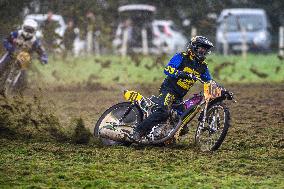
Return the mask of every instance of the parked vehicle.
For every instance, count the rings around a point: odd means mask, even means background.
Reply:
[[[120,16],[119,21],[115,35],[115,39],[113,41],[113,46],[116,53],[125,54],[125,52],[130,53],[153,53],[157,51],[157,48],[154,46],[152,41],[153,37],[152,27],[151,24],[154,18],[154,15],[157,9],[153,6],[145,4],[131,4],[129,5],[119,6],[118,11]]]
[[[216,35],[216,43],[217,51],[221,53],[224,51],[224,45],[227,44],[229,53],[237,53],[242,51],[242,45],[245,41],[247,48],[246,50],[254,52],[265,51],[269,51],[271,44],[271,35],[269,30],[271,26],[266,14],[266,12],[262,9],[254,9],[237,8],[233,9],[224,9],[221,13],[218,19],[218,25]]]
[[[152,23],[153,31],[154,35],[153,42],[162,52],[171,53],[173,53],[184,50],[186,46],[187,42],[187,41],[186,37],[182,34],[173,22],[174,21],[168,20],[154,20]]]
[[[147,33],[146,42],[147,40],[147,46],[149,53],[155,54],[162,53],[174,53],[183,50],[186,45],[186,39],[183,35],[177,28],[171,20],[154,20],[154,16],[156,9],[154,6],[139,4],[132,4],[119,7],[120,18],[120,22],[116,30],[115,38],[113,41],[113,46],[117,53],[121,53],[123,50],[123,32],[127,30],[127,44],[128,52],[130,51],[135,53],[139,53],[143,52],[143,29],[145,29]]]
[[[187,40],[185,37],[178,29],[171,20],[153,20],[151,24],[151,31],[153,36],[151,42],[153,46],[151,53],[155,54],[158,53],[174,53],[178,51],[183,51],[186,46]],[[113,45],[115,49],[119,48],[122,44],[122,36],[121,34],[123,29],[123,24],[119,24],[116,33],[116,37],[113,42]],[[136,52],[142,52],[141,48],[133,47],[136,48]]]
[[[170,112],[170,118],[162,123],[155,126],[152,129],[147,135],[138,141],[134,140],[132,137],[135,126],[152,113],[157,105],[157,97],[153,96],[150,98],[143,97],[140,93],[133,91],[124,91],[124,97],[129,102],[124,102],[114,105],[104,112],[96,123],[94,130],[95,137],[101,140],[104,145],[115,145],[119,144],[124,145],[128,145],[135,143],[146,145],[147,144],[167,144],[176,142],[181,134],[184,127],[189,124],[192,119],[199,113],[198,126],[195,135],[195,140],[198,147],[203,151],[211,151],[216,150],[220,147],[226,136],[230,125],[230,113],[228,108],[223,102],[226,100],[233,100],[233,94],[213,81],[208,84],[204,84],[204,93],[196,94],[191,98],[179,104],[174,104]]]

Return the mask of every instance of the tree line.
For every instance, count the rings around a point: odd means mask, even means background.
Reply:
[[[149,4],[157,7],[157,12],[155,16],[158,19],[171,19],[184,30],[185,35],[190,36],[189,28],[182,25],[182,21],[186,19],[190,19],[191,26],[197,27],[199,31],[202,31],[202,34],[214,34],[216,29],[216,23],[208,14],[220,14],[221,10],[225,8],[262,8],[266,10],[272,26],[272,34],[277,35],[279,25],[284,25],[284,1],[280,0],[215,0],[201,0],[197,1],[171,0],[100,0],[87,1],[67,0],[12,0],[0,0],[0,37],[1,39],[11,31],[19,27],[23,20],[24,8],[30,12],[28,13],[45,13],[51,9],[54,13],[62,15],[66,19],[73,19],[79,28],[83,31],[85,26],[86,12],[91,11],[95,13],[96,17],[96,27],[103,35],[101,39],[103,44],[110,45],[109,41],[113,35],[114,30],[117,25],[119,17],[117,9],[121,5],[138,3],[141,4]]]

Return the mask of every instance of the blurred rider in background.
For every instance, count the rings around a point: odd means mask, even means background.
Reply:
[[[17,50],[26,49],[24,50],[30,53],[34,51],[38,53],[40,61],[44,64],[48,64],[48,56],[39,39],[37,39],[35,35],[38,27],[38,25],[36,21],[32,19],[29,19],[25,20],[20,30],[15,31],[11,32],[9,36],[5,39],[4,40],[3,45],[7,52],[4,54],[0,60],[0,75],[2,71],[6,69],[6,67],[12,59],[13,52]]]
[[[133,134],[133,140],[140,141],[142,137],[148,134],[154,126],[163,122],[167,120],[169,116],[172,104],[182,102],[183,98],[198,79],[200,79],[205,82],[209,82],[211,78],[207,65],[205,62],[206,55],[210,53],[210,50],[213,46],[212,42],[211,42],[205,37],[201,36],[197,36],[192,38],[185,52],[178,53],[174,55],[166,66],[164,72],[167,76],[162,84],[160,88],[158,99],[158,105],[153,113],[139,124],[136,127]]]

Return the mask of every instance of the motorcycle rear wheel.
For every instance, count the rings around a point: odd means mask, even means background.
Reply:
[[[198,148],[202,151],[214,151],[216,150],[220,147],[226,136],[229,128],[230,126],[230,113],[228,108],[222,103],[217,103],[208,108],[208,110],[206,116],[206,120],[203,126],[201,122],[199,122],[195,135],[195,142]]]
[[[128,142],[120,142],[100,137],[99,132],[100,128],[108,124],[119,122],[117,121],[122,118],[123,114],[126,112],[127,108],[131,107],[133,105],[129,102],[123,102],[112,106],[103,113],[97,122],[94,128],[94,136],[101,141],[103,145],[109,145],[107,146],[116,145],[130,145],[130,143]],[[129,113],[122,120],[123,124],[130,125],[128,126],[133,126],[141,122],[143,118],[143,114],[140,108],[136,105],[134,106],[133,106]]]

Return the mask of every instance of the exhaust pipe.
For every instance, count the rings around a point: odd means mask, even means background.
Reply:
[[[121,142],[131,142],[130,138],[129,137],[129,133],[131,133],[132,128],[130,127],[115,127],[111,125],[105,125],[107,126],[103,126],[99,131],[99,135],[100,137],[116,141]]]

